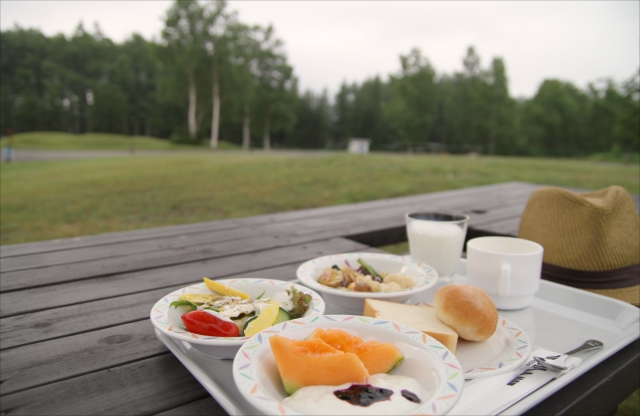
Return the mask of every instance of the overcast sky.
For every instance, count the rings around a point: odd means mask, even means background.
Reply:
[[[559,78],[583,88],[589,83],[609,77],[618,82],[628,79],[640,68],[640,2],[636,0],[618,1],[448,1],[293,1],[246,0],[229,2],[229,9],[238,11],[240,20],[249,24],[273,25],[279,38],[284,41],[286,53],[303,90],[321,91],[326,88],[333,96],[343,81],[360,83],[379,74],[383,80],[400,69],[399,56],[418,46],[440,74],[462,71],[462,59],[471,44],[482,58],[481,65],[487,68],[493,57],[502,57],[506,65],[511,95],[515,97],[532,97],[544,78]],[[69,36],[81,20],[90,33],[97,21],[106,37],[120,43],[136,32],[148,39],[159,40],[165,13],[172,1],[110,1],[0,0],[0,27],[2,31],[12,29],[16,23],[25,28],[37,28],[47,35],[62,33]]]

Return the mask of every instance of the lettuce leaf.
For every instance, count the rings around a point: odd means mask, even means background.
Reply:
[[[291,291],[289,292],[291,296],[291,300],[294,306],[289,312],[291,319],[294,319],[302,317],[310,307],[310,303],[312,299],[311,295],[299,291],[293,286],[291,286]]]

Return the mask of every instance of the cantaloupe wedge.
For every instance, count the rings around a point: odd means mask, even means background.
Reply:
[[[360,359],[371,375],[381,373],[389,373],[401,363],[404,359],[404,355],[398,348],[391,344],[374,341],[367,341],[360,345],[353,351]]]
[[[389,373],[401,363],[404,358],[403,354],[398,348],[391,344],[374,341],[364,341],[359,337],[339,329],[330,329],[318,328],[306,339],[321,339],[331,346],[346,353],[353,353],[358,356],[371,375],[381,373]]]
[[[364,342],[362,338],[351,334],[345,331],[337,329],[316,328],[306,339],[312,339],[316,338],[321,339],[334,348],[344,352],[353,352],[358,346]]]
[[[269,340],[282,381],[285,391],[290,394],[303,387],[318,385],[338,385],[346,383],[364,383],[370,374],[356,354],[343,352],[332,347],[320,339],[293,340],[275,334]]]

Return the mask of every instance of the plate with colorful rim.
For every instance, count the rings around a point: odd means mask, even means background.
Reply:
[[[455,354],[463,369],[465,379],[473,379],[493,376],[509,372],[524,363],[529,357],[532,351],[532,344],[525,332],[518,326],[505,318],[499,317],[496,332],[487,341],[473,342],[459,339]]]
[[[180,296],[187,293],[202,293],[209,294],[214,293],[206,287],[205,283],[199,283],[182,288],[170,293],[155,303],[150,312],[150,319],[155,328],[175,340],[187,342],[202,353],[212,358],[221,359],[232,359],[241,345],[251,337],[220,337],[195,334],[186,330],[181,322],[180,313],[174,308],[170,309],[170,304],[174,301],[179,300]],[[278,292],[284,291],[293,286],[299,291],[309,294],[311,298],[310,308],[303,317],[321,316],[325,311],[325,303],[318,293],[304,286],[288,281],[252,278],[242,279],[222,279],[216,281],[248,294],[254,299],[262,295],[266,298],[270,298]]]
[[[322,316],[296,319],[273,326],[250,338],[239,350],[233,362],[233,375],[236,386],[245,399],[265,414],[276,415],[295,415],[299,414],[281,402],[288,396],[285,392],[270,345],[269,339],[275,335],[301,340],[309,336],[313,330],[320,327],[341,329],[364,339],[392,343],[402,351],[405,359],[390,373],[414,378],[421,386],[422,402],[408,414],[423,414],[440,415],[445,414],[455,405],[463,389],[464,377],[458,360],[449,350],[436,340],[415,329],[389,321],[373,318],[351,315],[326,315]],[[372,407],[366,409],[370,414],[376,410]]]

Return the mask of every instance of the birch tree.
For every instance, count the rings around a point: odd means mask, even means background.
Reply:
[[[231,38],[228,32],[228,26],[233,23],[236,19],[235,13],[227,13],[227,4],[225,0],[217,0],[217,1],[206,3],[203,10],[204,23],[206,28],[206,39],[204,45],[208,55],[211,67],[212,105],[211,130],[210,139],[210,147],[214,149],[218,148],[221,104],[220,83],[220,66],[226,64],[229,59],[232,46]]]
[[[209,35],[204,13],[204,8],[195,0],[177,0],[167,12],[165,19],[165,27],[162,32],[162,37],[166,42],[173,55],[176,64],[185,71],[188,82],[188,113],[187,117],[188,133],[191,140],[195,140],[197,133],[196,106],[197,100],[196,69],[202,62],[206,42]]]
[[[234,46],[232,56],[230,57],[235,91],[240,108],[242,123],[242,144],[243,150],[248,151],[251,145],[251,114],[252,104],[255,99],[257,82],[259,77],[258,64],[260,56],[260,43],[257,38],[257,34],[261,32],[261,28],[257,26],[250,27],[242,24],[235,24],[229,27],[229,32]]]

